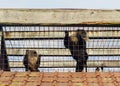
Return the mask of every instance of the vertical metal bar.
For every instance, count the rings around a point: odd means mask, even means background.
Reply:
[[[9,63],[8,62],[8,58],[6,50],[5,42],[4,38],[4,34],[2,26],[0,26],[1,40],[1,46],[0,59],[0,69],[6,71],[10,71]]]

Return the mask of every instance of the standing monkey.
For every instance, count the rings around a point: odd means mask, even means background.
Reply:
[[[23,63],[26,69],[26,71],[29,71],[34,72],[32,71],[36,72],[40,70],[38,70],[40,63],[40,56],[36,54],[38,53],[34,50],[26,50],[26,53],[24,57]]]
[[[78,30],[73,32],[72,30],[71,32],[65,31],[65,35],[64,42],[65,47],[69,49],[71,53],[71,54],[76,61],[76,72],[82,72],[84,67],[86,68],[86,73],[87,71],[87,65],[88,55],[86,51],[86,45],[87,33],[83,30]]]

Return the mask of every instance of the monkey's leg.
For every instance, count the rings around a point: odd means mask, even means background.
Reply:
[[[37,72],[40,72],[38,68],[35,68],[36,73]]]
[[[29,69],[28,63],[26,66],[25,64],[25,70],[28,71]]]
[[[87,73],[87,62],[86,61],[84,62],[85,70]]]
[[[86,73],[87,71],[87,65],[88,55],[86,51],[85,53],[84,59],[85,69]]]
[[[76,61],[76,72],[80,72],[78,70],[78,66]]]
[[[40,67],[35,66],[35,70],[33,71],[40,72],[38,68]]]
[[[76,68],[76,72],[82,72],[84,67],[83,62],[79,61],[77,61]]]

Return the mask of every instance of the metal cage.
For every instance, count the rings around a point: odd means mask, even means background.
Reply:
[[[39,69],[41,71],[48,72],[52,72],[56,71],[61,72],[67,72],[69,71],[74,72],[75,70],[76,63],[75,61],[72,57],[70,52],[68,48],[67,50],[64,45],[63,40],[65,36],[65,31],[71,31],[84,30],[87,32],[89,39],[86,43],[87,52],[89,57],[87,63],[88,66],[87,71],[90,72],[95,72],[96,67],[99,66],[103,65],[104,67],[104,72],[120,72],[120,27],[102,26],[2,26],[1,35],[1,69],[13,71],[25,71],[24,65],[23,64],[23,60],[25,53],[26,50],[36,50],[39,55],[41,55],[41,61]],[[8,66],[7,63],[7,61],[8,62]]]

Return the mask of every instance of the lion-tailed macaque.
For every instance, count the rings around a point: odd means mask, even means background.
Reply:
[[[72,56],[76,61],[76,72],[82,72],[85,66],[86,70],[87,73],[87,65],[88,55],[86,49],[86,41],[88,38],[87,39],[87,34],[85,30],[79,30],[75,31],[68,31],[70,32],[66,31],[65,31],[64,46],[70,50]]]
[[[32,71],[37,72],[40,71],[38,69],[40,65],[40,61],[41,57],[39,56],[35,50],[26,50],[26,53],[24,57],[23,63],[26,69],[26,71],[29,71],[34,72]]]

